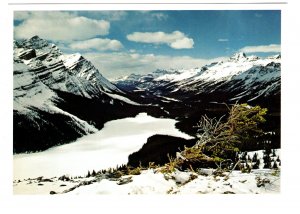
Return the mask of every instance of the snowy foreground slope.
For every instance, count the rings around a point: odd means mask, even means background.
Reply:
[[[209,169],[202,169],[196,172],[182,172],[177,170],[172,173],[165,174],[158,171],[159,169],[142,170],[140,175],[128,175],[117,178],[107,178],[103,175],[92,176],[87,178],[70,178],[65,176],[48,178],[41,177],[33,179],[28,179],[20,181],[14,181],[14,194],[71,194],[80,195],[85,194],[89,195],[98,194],[116,194],[121,195],[144,194],[245,194],[280,193],[280,170],[263,169],[253,170],[249,173],[243,173],[239,171],[226,172],[217,174],[215,170]]]
[[[112,121],[105,124],[104,129],[88,136],[83,137],[72,143],[65,145],[55,147],[42,152],[27,154],[20,154],[14,155],[14,179],[13,186],[14,194],[57,194],[61,193],[72,194],[160,194],[211,193],[275,193],[280,191],[280,171],[273,169],[263,169],[264,165],[263,151],[248,152],[246,156],[246,160],[253,160],[254,154],[260,161],[259,169],[252,170],[250,173],[243,173],[240,171],[236,171],[220,173],[213,169],[202,169],[195,172],[189,171],[184,172],[176,170],[172,173],[162,173],[161,168],[141,170],[139,175],[126,175],[119,177],[112,177],[110,173],[106,172],[101,172],[101,170],[126,164],[128,160],[128,155],[140,149],[146,141],[148,137],[154,134],[166,134],[187,139],[192,138],[188,135],[181,132],[175,128],[176,121],[170,119],[154,118],[143,113],[133,118],[129,118]],[[273,150],[273,154],[270,156],[272,163],[269,167],[273,167],[275,162],[280,169],[280,150]],[[87,176],[89,170],[91,174],[94,169],[97,173]],[[138,133],[134,130],[139,129]]]

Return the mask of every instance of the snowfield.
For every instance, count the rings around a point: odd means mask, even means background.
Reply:
[[[124,176],[119,180],[130,177],[133,180],[129,183],[120,185],[120,182],[116,181],[110,181],[105,179],[90,185],[82,186],[68,193],[69,194],[124,194],[128,195],[135,194],[205,194],[209,193],[230,194],[253,193],[251,194],[266,193],[278,193],[280,190],[280,179],[278,175],[272,175],[272,170],[256,170],[251,173],[242,173],[239,171],[233,171],[227,180],[225,176],[215,176],[212,174],[212,170],[203,170],[211,172],[205,175],[200,175],[196,173],[176,171],[170,174],[157,173],[155,170],[150,169],[142,172],[142,175],[128,176]],[[265,181],[264,185],[258,183],[263,180]]]
[[[114,167],[119,166],[128,162],[128,156],[132,153],[140,149],[150,136],[157,134],[164,134],[189,139],[193,138],[175,128],[175,124],[177,121],[170,119],[155,118],[147,115],[146,113],[140,113],[134,118],[128,118],[107,122],[102,130],[95,133],[80,138],[72,143],[54,147],[42,152],[26,154],[20,154],[14,155],[14,180],[18,179],[35,178],[40,176],[49,177],[59,176],[67,174],[71,176],[82,175],[86,175],[88,171],[106,169],[110,167]]]
[[[14,181],[14,194],[61,194],[84,195],[93,195],[97,194],[104,195],[113,195],[111,194],[122,195],[151,194],[249,194],[276,193],[280,193],[280,170],[265,169],[253,170],[249,173],[243,173],[240,171],[226,172],[220,175],[215,174],[213,169],[202,169],[197,172],[183,172],[176,170],[175,172],[163,174],[157,169],[142,170],[140,175],[126,175],[117,179],[113,178],[104,178],[100,176],[85,178],[73,178],[67,181],[63,181],[56,177],[49,179],[39,178],[20,181]]]

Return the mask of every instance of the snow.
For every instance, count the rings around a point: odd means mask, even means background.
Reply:
[[[24,72],[29,70],[29,68],[26,64],[17,62],[16,61],[13,65],[14,71],[17,71]]]
[[[14,194],[32,194],[36,195],[45,194],[49,194],[51,190],[52,191],[58,192],[63,191],[70,188],[74,186],[74,182],[69,182],[63,181],[56,179],[55,181],[52,177],[53,182],[38,182],[37,179],[28,180],[24,180],[21,182],[14,182],[13,187]]]
[[[117,94],[107,93],[106,94],[112,98],[120,100],[129,104],[136,105],[142,105],[140,104],[135,102],[127,98]]]
[[[135,176],[122,176],[125,178],[132,177],[133,181],[125,185],[118,185],[116,181],[111,181],[107,179],[104,179],[97,183],[92,185],[84,186],[78,188],[73,191],[69,192],[69,194],[73,194],[77,195],[82,194],[116,194],[120,195],[125,194],[125,195],[136,194],[163,194],[167,192],[172,186],[174,187],[176,186],[174,181],[167,181],[162,173],[156,173],[152,170],[144,170],[141,175]]]
[[[38,177],[30,179],[18,180],[14,180],[13,186],[14,194],[49,194],[51,190],[58,194],[85,195],[125,195],[148,194],[180,194],[184,195],[197,194],[261,194],[270,193],[268,194],[280,193],[280,186],[281,182],[280,173],[280,169],[253,169],[248,173],[244,173],[238,170],[226,171],[216,174],[216,169],[201,168],[194,171],[181,171],[176,169],[172,172],[162,173],[162,167],[154,169],[147,169],[141,170],[141,175],[125,175],[118,178],[109,178],[103,174],[89,177],[74,177],[69,180],[63,180],[58,177]],[[256,152],[258,159],[262,160],[263,154],[263,150],[259,150],[246,153],[252,158]],[[275,149],[274,154],[280,157],[280,149]],[[146,115],[139,115],[140,119]],[[87,172],[82,175],[86,176]],[[145,121],[141,123],[149,123]]]
[[[182,102],[180,100],[168,97],[158,95],[156,96],[167,100],[168,101]],[[163,99],[162,101],[164,101]]]
[[[195,78],[195,80],[217,81],[227,80],[230,79],[235,75],[237,75],[250,69],[253,65],[254,64],[246,61],[230,62],[231,61],[227,62],[221,63],[211,67],[200,75]]]
[[[264,165],[264,158],[263,160],[264,154],[264,150],[256,150],[258,151],[253,151],[247,152],[247,156],[248,156],[252,159],[255,153],[256,153],[257,157],[257,158],[260,162],[259,168],[262,169],[263,169]],[[272,167],[274,163],[276,160],[276,163],[279,169],[280,167],[281,169],[281,165],[277,160],[278,156],[280,159],[281,155],[281,149],[273,149],[270,155],[270,157],[272,164],[271,163]],[[273,155],[273,151],[275,155],[274,157]]]
[[[184,80],[192,77],[198,74],[201,71],[198,69],[188,69],[186,70],[182,69],[184,70],[179,70],[176,72],[169,74],[165,74],[156,78],[155,81],[159,81],[163,80],[165,81],[176,82]]]
[[[104,91],[110,93],[116,92],[120,93],[124,93],[102,76],[98,69],[96,68],[79,53],[62,55],[64,54],[53,44],[49,44],[46,40],[38,38],[26,40],[22,42],[18,41],[19,45],[24,47],[20,48],[14,47],[14,70],[17,70],[25,72],[30,72],[29,67],[34,73],[34,69],[45,66],[44,73],[40,71],[39,74],[32,74],[38,81],[41,81],[50,88],[68,92],[89,98],[96,97]],[[37,56],[29,60],[24,60],[19,58],[19,55],[32,49],[35,50]],[[28,68],[19,66],[20,64],[24,64],[28,65]],[[43,76],[47,79],[39,79],[38,76]],[[71,85],[75,87],[67,87]]]
[[[32,178],[42,176],[49,177],[60,176],[64,174],[75,175],[81,175],[86,174],[88,170],[95,170],[106,169],[110,167],[116,167],[116,165],[126,164],[128,160],[128,156],[132,153],[140,149],[150,136],[157,134],[162,134],[180,137],[187,139],[191,139],[193,137],[181,132],[174,127],[177,121],[170,119],[166,119],[156,118],[149,116],[145,113],[141,113],[134,118],[128,118],[107,122],[102,130],[95,133],[80,138],[72,143],[51,148],[42,152],[27,154],[20,154],[14,155],[14,180],[19,179]]]
[[[22,97],[14,98],[14,110],[23,111],[27,111],[29,106],[30,107],[36,107],[42,109],[47,109],[47,106],[52,104],[51,100],[55,98],[56,94],[52,91],[47,89],[49,88],[45,87],[42,87],[40,88],[34,88],[25,92],[23,91],[27,95]],[[14,91],[14,96],[16,96],[21,91],[17,92]]]
[[[270,169],[260,170],[254,170],[250,173],[243,173],[239,171],[225,172],[223,176],[216,176],[211,173],[206,175],[195,172],[183,172],[176,170],[173,172],[164,174],[155,169],[142,170],[140,175],[127,175],[115,180],[105,178],[90,185],[81,186],[72,191],[71,191],[66,194],[77,195],[111,194],[122,195],[149,194],[229,194],[251,194],[274,193],[280,193],[280,173]],[[131,179],[129,183],[120,185],[119,181],[120,181],[125,179]],[[264,180],[264,184],[259,187],[258,183]],[[206,170],[205,168],[202,173]]]
[[[234,77],[234,79],[242,79],[246,80],[245,83],[245,85],[255,82],[260,81],[260,82],[265,81],[269,81],[271,80],[280,78],[281,74],[280,72],[280,68],[274,68],[274,70],[269,70],[268,73],[264,73],[263,75],[259,72],[260,66],[255,66],[248,70],[248,71]],[[254,71],[256,72],[253,72]],[[276,71],[278,72],[275,72]]]
[[[93,133],[99,131],[95,127],[86,122],[87,121],[82,120],[76,116],[60,109],[57,107],[53,105],[50,106],[49,105],[47,109],[50,111],[54,111],[55,113],[59,113],[70,117],[77,126],[80,127],[81,130],[84,130],[85,134]]]
[[[33,73],[29,71],[29,67],[22,63],[14,63],[14,72],[17,74],[14,74],[13,84],[14,90],[13,89],[14,99],[14,110],[23,111],[28,111],[27,107],[32,106],[39,108],[44,108],[48,104],[52,104],[51,100],[57,98],[55,93],[44,84],[40,81],[38,79]]]
[[[152,169],[142,170],[140,175],[125,175],[117,179],[112,179],[104,177],[72,178],[68,181],[63,181],[56,177],[50,178],[51,182],[40,180],[42,178],[14,181],[13,185],[14,189],[14,194],[48,194],[53,191],[59,194],[78,195],[126,195],[149,194],[189,194],[251,194],[280,193],[280,171],[276,171],[271,169],[257,170],[253,170],[249,173],[243,173],[239,171],[224,172],[223,176],[217,176],[213,174],[214,169],[202,169],[198,172],[182,171],[176,170],[171,173],[162,173],[157,169]],[[79,185],[87,181],[94,181],[86,185]],[[127,179],[129,182],[122,184],[120,183]]]
[[[76,54],[62,55],[61,54],[60,58],[63,62],[66,67],[69,68],[70,68],[76,64],[77,64],[81,57],[82,56],[78,53],[74,53]]]
[[[243,173],[239,171],[233,171],[229,176],[227,181],[226,176],[222,177],[222,176],[216,178],[213,176],[198,176],[198,178],[190,182],[183,186],[178,188],[177,193],[184,194],[199,193],[203,194],[210,193],[223,193],[227,191],[237,194],[246,194],[253,193],[251,194],[264,193],[280,193],[280,178],[277,176],[271,176],[273,170],[268,169],[266,170],[254,170],[250,173]],[[257,181],[258,177],[261,177],[261,179],[267,178],[273,183],[267,184],[263,187],[257,187]]]
[[[236,91],[240,88],[249,95],[255,99],[260,96],[264,96],[280,90],[281,67],[280,65],[281,61],[280,56],[269,57],[262,59],[256,56],[252,55],[248,57],[243,53],[238,53],[226,60],[212,63],[201,68],[172,70],[173,69],[152,72],[143,76],[139,76],[133,75],[131,79],[129,78],[118,81],[131,85],[138,86],[146,90],[153,91],[158,88],[159,88],[158,92],[154,92],[154,95],[164,95],[164,90],[171,93],[174,93],[178,91],[187,92],[191,91],[194,93],[199,94],[203,92],[208,92],[206,88],[210,88],[211,92],[218,89],[218,83],[228,84],[227,86],[229,91]],[[256,85],[260,86],[265,83],[270,86],[266,89],[255,86]],[[244,94],[231,99],[234,100],[244,97]],[[258,88],[253,91],[253,86]],[[168,102],[166,99],[162,102]],[[212,86],[217,85],[216,88]]]
[[[183,184],[187,183],[190,179],[191,173],[184,172],[177,170],[173,173],[172,172],[172,177],[175,181],[175,182],[179,184]]]
[[[174,84],[174,90],[170,92],[173,93],[179,90],[186,91],[197,91],[198,94],[207,91],[207,87],[216,84],[220,82],[224,82],[224,84],[231,83],[231,87],[228,88],[229,91],[241,88],[245,94],[236,95],[232,100],[236,100],[250,94],[254,100],[255,99],[260,96],[266,96],[280,90],[281,69],[280,67],[281,59],[277,57],[261,59],[255,56],[246,57],[240,53],[226,61],[223,61],[205,66],[207,68],[202,70],[198,74],[191,78],[178,82]],[[263,83],[269,86],[256,89],[257,85],[261,86]],[[217,87],[211,87],[210,92],[214,91]],[[234,81],[236,81],[243,84],[237,86]],[[254,94],[253,91],[257,91]]]

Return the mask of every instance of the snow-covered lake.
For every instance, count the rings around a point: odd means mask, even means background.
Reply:
[[[27,154],[20,154],[14,155],[14,179],[34,178],[39,176],[50,177],[65,175],[86,175],[88,171],[104,169],[127,163],[129,154],[139,150],[147,140],[151,136],[155,134],[165,134],[180,137],[187,139],[191,139],[192,137],[179,131],[175,126],[176,121],[172,119],[168,119],[156,118],[149,116],[145,113],[141,113],[134,118],[128,118],[111,121],[106,123],[103,129],[91,135],[81,137],[72,143],[52,148],[42,152]]]

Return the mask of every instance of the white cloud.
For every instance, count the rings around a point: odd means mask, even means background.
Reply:
[[[194,43],[193,39],[189,38],[183,33],[179,31],[175,31],[171,33],[170,34],[162,32],[135,32],[131,34],[127,35],[127,39],[131,41],[138,42],[146,43],[159,44],[166,44],[175,49],[188,49],[193,48]]]
[[[112,53],[87,53],[83,55],[94,64],[99,70],[103,75],[109,79],[113,79],[122,76],[128,75],[133,73],[140,74],[144,74],[155,71],[157,69],[170,69],[168,68],[180,69],[184,68],[185,69],[200,67],[210,63],[226,59],[222,57],[213,59],[207,59],[195,58],[187,56],[169,56],[163,55],[145,54],[133,53],[117,52]]]
[[[156,12],[149,10],[140,10],[136,12],[142,14],[142,16],[141,18],[143,18],[150,20],[148,21],[152,20],[150,21],[156,20],[160,21],[168,19],[168,15],[162,12]]]
[[[113,21],[117,21],[121,20],[125,17],[127,16],[127,12],[125,11],[94,11],[95,15],[99,17],[99,16],[105,18],[107,20]],[[93,11],[89,11],[90,14]]]
[[[185,49],[189,48],[193,48],[194,43],[193,40],[194,39],[187,38],[183,38],[178,40],[177,40],[169,45],[171,46],[171,47],[175,49],[180,49],[187,48]]]
[[[217,40],[219,41],[217,42],[228,42],[230,40],[225,38],[221,38]]]
[[[128,12],[126,11],[109,11],[104,10],[100,11],[77,11],[71,12],[77,15],[79,15],[86,16],[86,17],[99,19],[99,18],[111,21],[118,21],[124,19],[128,14]]]
[[[155,18],[160,21],[162,20],[166,20],[168,17],[169,16],[163,13],[153,13],[150,15],[154,18]]]
[[[91,39],[82,41],[74,42],[69,45],[70,48],[77,50],[86,50],[84,51],[91,50],[96,50],[101,51],[110,50],[115,51],[119,50],[123,48],[123,46],[121,42],[117,40],[104,39],[98,38],[93,38],[95,39]]]
[[[106,21],[87,18],[82,16],[78,16],[66,12],[40,11],[38,12],[31,12],[20,25],[16,26],[14,30],[15,38],[29,38],[35,35],[37,35],[45,39],[60,41],[80,40],[89,39],[96,36],[101,35],[106,35],[109,33],[110,23]],[[21,16],[23,15],[16,12],[15,17]]]
[[[259,52],[264,53],[277,52],[281,52],[281,45],[279,44],[271,44],[269,45],[253,46],[247,46],[240,49],[241,52],[249,53],[253,53],[257,52],[257,53]]]

